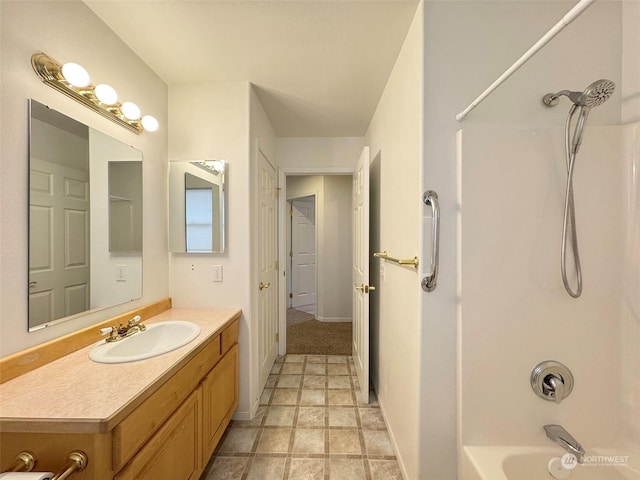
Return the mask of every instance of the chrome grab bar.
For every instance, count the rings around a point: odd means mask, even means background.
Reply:
[[[431,292],[436,289],[439,265],[439,235],[440,211],[437,192],[430,190],[424,192],[423,197],[423,201],[426,205],[430,205],[432,209],[432,248],[431,265],[429,274],[421,280],[421,285],[423,290],[427,292]]]

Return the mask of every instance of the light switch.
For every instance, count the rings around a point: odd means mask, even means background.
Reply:
[[[119,264],[121,265],[116,265],[116,281],[121,282],[126,282],[127,272],[127,266],[125,265]]]
[[[212,269],[213,277],[213,282],[222,282],[223,280],[223,269],[222,265],[213,265]]]

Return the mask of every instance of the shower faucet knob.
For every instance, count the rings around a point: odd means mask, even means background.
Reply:
[[[563,379],[552,374],[545,377],[544,383],[547,387],[547,395],[553,396],[555,403],[559,404],[565,396],[565,388]],[[543,389],[545,388],[543,385]]]
[[[539,363],[532,371],[530,379],[532,388],[537,395],[548,401],[553,401],[558,404],[571,393],[573,386],[573,376],[569,369],[561,363],[553,360],[550,360]]]

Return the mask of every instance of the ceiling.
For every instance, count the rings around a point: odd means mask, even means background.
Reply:
[[[261,102],[278,136],[285,137],[363,136],[366,131],[417,8],[417,0],[290,0],[284,1],[218,0],[84,0],[87,5],[148,65],[169,85],[202,82],[247,81],[254,85]]]

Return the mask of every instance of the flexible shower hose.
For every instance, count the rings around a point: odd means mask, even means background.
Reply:
[[[576,110],[577,106],[573,105],[569,112],[565,126],[565,154],[567,166],[567,178],[564,209],[561,255],[561,270],[563,283],[566,290],[569,295],[574,298],[580,297],[582,290],[582,277],[576,229],[575,212],[573,189],[573,174],[575,161],[577,152],[571,150],[573,141],[570,137],[571,123]],[[569,234],[571,237],[571,245],[577,282],[576,290],[573,290],[567,278],[567,246]]]

